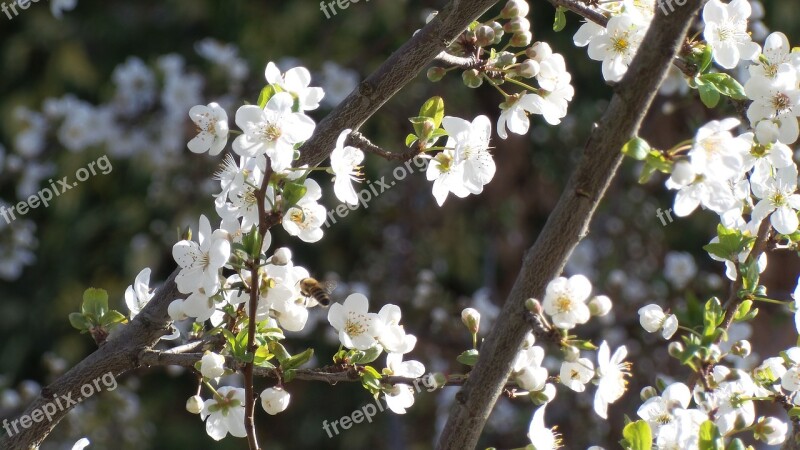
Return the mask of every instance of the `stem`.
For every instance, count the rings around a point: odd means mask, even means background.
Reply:
[[[774,299],[763,297],[755,296],[751,298],[754,300],[769,303],[787,306],[788,305],[792,304],[794,302],[788,301],[782,301]]]
[[[255,255],[251,255],[253,259],[249,262],[251,273],[247,350],[248,354],[254,355],[257,348],[255,341],[257,319],[256,319],[258,303],[260,295],[260,247]],[[255,408],[254,377],[254,360],[246,363],[243,370],[245,381],[245,415],[244,424],[250,450],[260,450],[255,432],[254,415]],[[255,193],[259,217],[258,233],[262,242],[271,225],[265,206],[266,191],[272,174],[271,160],[266,158],[266,168],[260,188]]]
[[[533,92],[538,94],[541,90],[532,87],[527,84],[510,77],[506,76],[504,78],[505,80],[522,87]]]
[[[685,326],[679,325],[678,328],[680,329],[688,332],[702,338],[702,334],[701,334],[695,330],[692,329]]]
[[[498,84],[487,75],[484,72],[482,75],[486,81],[490,84],[502,94],[505,100],[511,96],[505,92],[502,88],[500,88]]]

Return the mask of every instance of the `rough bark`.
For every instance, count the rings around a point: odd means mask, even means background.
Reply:
[[[654,97],[687,33],[690,24],[704,0],[689,0],[666,17],[658,7],[651,26],[625,77],[615,88],[615,93],[604,115],[592,132],[584,150],[584,154],[560,199],[534,244],[526,253],[520,271],[494,327],[480,348],[481,355],[467,382],[457,396],[448,421],[436,447],[441,450],[459,450],[475,448],[486,421],[511,371],[511,365],[529,327],[524,320],[525,299],[532,297],[541,299],[548,282],[559,275],[574,248],[586,234],[595,209],[602,198],[622,159],[620,151],[625,142],[636,135]]]

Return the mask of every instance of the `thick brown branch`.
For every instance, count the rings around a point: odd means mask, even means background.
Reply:
[[[584,154],[567,187],[533,246],[526,252],[521,270],[496,323],[501,324],[493,328],[481,347],[481,357],[457,399],[437,446],[441,450],[458,450],[475,447],[481,432],[511,370],[513,360],[529,328],[524,319],[525,301],[529,297],[542,298],[548,282],[560,274],[573,249],[586,234],[594,211],[614,176],[622,158],[620,150],[626,141],[637,134],[640,125],[669,67],[685,38],[689,26],[704,0],[689,0],[666,17],[658,10],[641,46],[626,75],[616,88],[616,92],[602,118],[594,129],[585,147]]]
[[[314,134],[301,148],[301,156],[296,166],[307,164],[315,167],[328,157],[334,146],[339,133],[345,129],[357,130],[387,101],[408,83],[468,27],[471,22],[477,19],[499,0],[451,0],[432,20],[396,51],[373,73],[364,81],[318,125]]]
[[[458,67],[464,69],[472,69],[481,66],[483,62],[478,59],[467,57],[459,57],[444,51],[437,55],[434,61],[451,67]]]
[[[73,399],[81,398],[81,388],[108,373],[118,376],[140,366],[139,355],[142,349],[151,347],[163,336],[169,333],[168,327],[170,320],[167,310],[171,300],[186,297],[178,291],[174,281],[179,270],[175,270],[142,311],[115,336],[108,340],[105,344],[51,384],[42,389],[41,393],[26,409],[23,414],[30,416],[34,410],[41,410],[47,404],[54,401],[54,396],[67,396],[71,394]],[[51,421],[44,420],[32,423],[28,428],[19,428],[19,432],[10,437],[2,436],[4,440],[0,440],[0,448],[7,450],[27,450],[40,444],[64,416],[71,410],[74,404],[55,411]]]

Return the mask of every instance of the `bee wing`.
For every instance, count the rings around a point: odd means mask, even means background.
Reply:
[[[335,281],[326,281],[321,283],[321,287],[329,294],[330,294],[335,290],[337,286],[337,282]]]

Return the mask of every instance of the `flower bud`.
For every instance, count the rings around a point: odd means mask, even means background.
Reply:
[[[745,358],[750,355],[751,351],[751,345],[749,341],[745,340],[740,340],[733,345],[731,349],[731,353],[742,358]]]
[[[505,32],[509,33],[513,33],[530,32],[530,22],[526,18],[522,17],[518,17],[509,21],[505,23],[503,27]]]
[[[482,25],[476,29],[476,44],[480,47],[486,47],[492,45],[494,42],[495,37],[495,33],[494,29],[490,26],[486,25]]]
[[[495,45],[499,44],[503,37],[505,33],[505,32],[501,23],[495,21],[490,24],[490,25],[493,29],[494,33],[494,41],[491,43]]]
[[[225,370],[224,365],[225,361],[225,357],[221,355],[208,351],[207,350],[201,360],[200,371],[204,378],[212,379],[216,379],[222,376]]]
[[[651,398],[658,396],[658,392],[654,387],[650,386],[645,386],[640,392],[640,397],[643,402],[644,402]]]
[[[525,53],[527,57],[535,60],[541,63],[543,61],[551,57],[553,53],[550,45],[545,42],[537,42],[527,49]]]
[[[668,351],[669,355],[675,358],[680,358],[681,354],[685,351],[683,344],[680,342],[674,341],[676,342],[671,342],[668,346]]]
[[[471,334],[477,334],[479,329],[480,323],[480,313],[476,310],[472,308],[467,308],[462,311],[461,315],[462,321],[467,328]]]
[[[603,295],[593,297],[589,302],[588,305],[592,316],[602,317],[608,314],[612,308],[612,303],[609,297]]]
[[[574,362],[578,360],[580,356],[580,350],[575,347],[570,345],[563,348],[564,361],[569,362]]]
[[[539,391],[529,392],[529,397],[534,404],[534,405],[539,406],[548,403],[554,399],[556,394],[556,389],[554,385],[548,382],[543,389]]]
[[[194,395],[187,400],[186,405],[186,410],[193,414],[199,414],[202,410],[204,405],[204,401],[200,395]]]
[[[527,309],[535,314],[540,314],[544,311],[543,310],[541,303],[536,299],[532,298],[528,298],[525,302],[525,305],[526,309]]]
[[[496,57],[496,61],[495,65],[498,67],[503,67],[514,64],[516,62],[516,58],[514,54],[510,52],[505,51],[499,53]]]
[[[519,17],[523,17],[527,15],[529,11],[529,7],[528,3],[524,0],[509,0],[501,11],[499,16],[504,19],[513,19]]]
[[[526,78],[532,78],[539,74],[540,66],[538,62],[534,60],[528,59],[519,64],[514,70],[514,74],[521,77]]]
[[[276,250],[271,259],[271,264],[281,266],[288,264],[289,261],[291,261],[292,254],[290,249],[286,247],[281,247]]]
[[[432,82],[438,82],[443,78],[446,73],[445,69],[441,67],[430,67],[427,72],[427,78]]]
[[[757,440],[761,440],[769,445],[777,445],[783,443],[787,437],[788,427],[786,423],[773,417],[762,417],[756,425],[754,431],[754,436]]]
[[[696,177],[696,175],[692,167],[690,162],[685,160],[681,160],[674,164],[672,173],[671,178],[672,181],[681,186],[685,186],[688,185],[694,181]]]
[[[527,47],[531,43],[532,39],[532,33],[529,31],[524,31],[522,32],[518,32],[513,35],[509,43],[512,47],[518,47],[516,48]]]
[[[480,74],[476,69],[470,69],[465,71],[464,71],[462,75],[462,79],[465,85],[470,88],[476,88],[482,85],[483,79]]]
[[[171,319],[175,321],[184,320],[189,317],[184,313],[182,308],[183,300],[177,299],[171,302],[168,307],[168,313]]]
[[[280,387],[266,388],[260,395],[262,408],[269,414],[275,415],[286,410],[289,404],[290,394]]]

